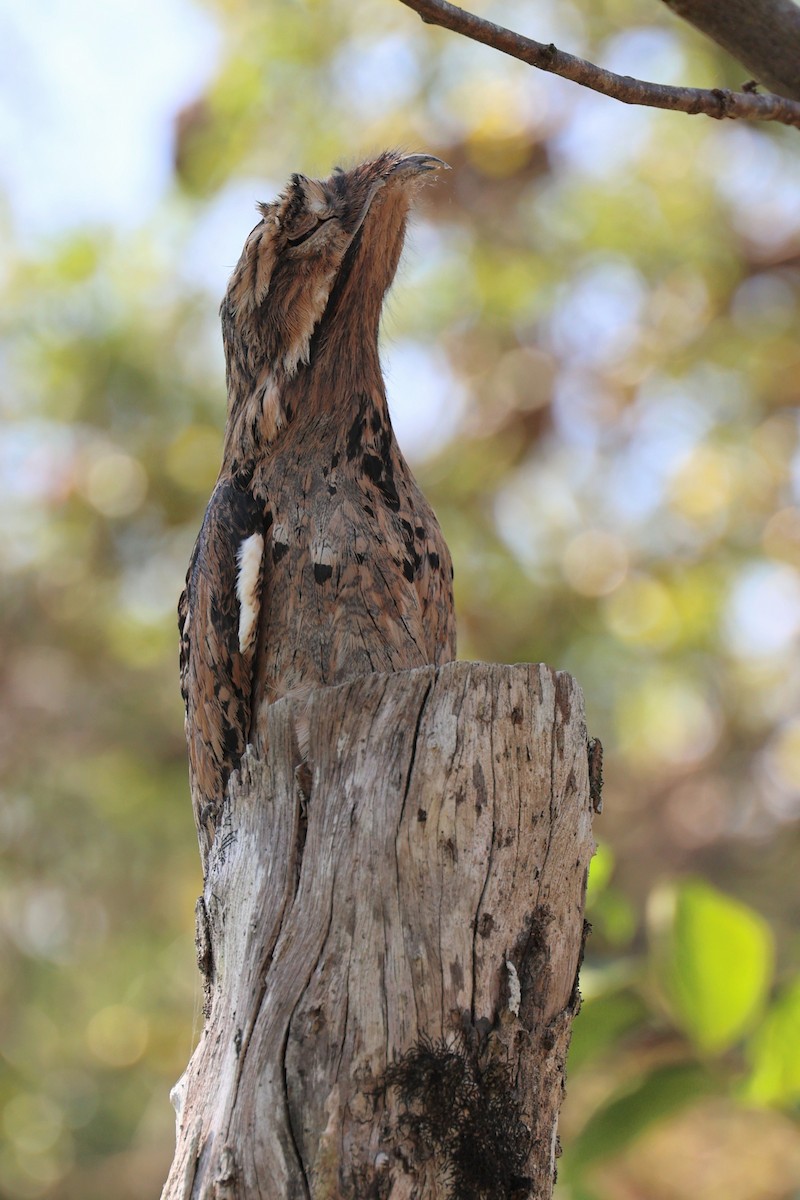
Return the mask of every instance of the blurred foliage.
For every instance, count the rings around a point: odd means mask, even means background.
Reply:
[[[406,8],[383,0],[206,1],[222,33],[216,77],[176,115],[173,182],[154,213],[135,228],[64,231],[10,254],[0,277],[2,436],[2,747],[4,754],[2,917],[5,965],[0,975],[0,1195],[11,1200],[139,1200],[158,1193],[172,1150],[168,1089],[185,1067],[200,1018],[191,915],[201,881],[188,800],[173,609],[220,452],[225,389],[216,319],[219,285],[254,220],[253,207],[297,168],[316,173],[390,143],[440,153],[455,169],[426,194],[385,322],[387,373],[399,429],[455,554],[461,656],[503,661],[545,660],[576,675],[585,689],[590,729],[606,744],[606,799],[590,890],[590,939],[562,1126],[561,1196],[567,1200],[778,1199],[795,1195],[800,1177],[800,998],[797,867],[800,796],[800,340],[800,152],[795,131],[721,124],[617,105],[421,24]],[[668,82],[737,85],[744,72],[651,0],[510,1],[475,6],[483,13],[616,69]],[[13,243],[16,219],[8,206],[1,218]]]
[[[773,940],[768,925],[751,910],[702,883],[689,881],[653,894],[650,905],[657,914],[663,905],[673,912],[660,914],[666,925],[661,952],[654,955],[666,1002],[676,1024],[686,1032],[699,1050],[716,1055],[734,1045],[762,1011],[773,977]]]

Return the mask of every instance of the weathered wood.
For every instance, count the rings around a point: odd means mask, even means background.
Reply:
[[[232,782],[199,907],[199,958],[208,978],[206,1030],[175,1093],[179,1144],[161,1200],[317,1200],[550,1197],[553,1183],[566,1051],[578,999],[576,980],[583,939],[583,900],[592,843],[586,733],[581,692],[571,677],[540,666],[453,665],[368,677],[314,693],[306,708],[312,759],[308,769],[298,764],[293,701],[279,701],[270,712],[268,761],[248,757]]]

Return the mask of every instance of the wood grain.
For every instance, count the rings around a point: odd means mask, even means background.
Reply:
[[[478,1195],[550,1197],[553,1182],[565,1055],[578,1002],[577,973],[582,948],[585,881],[593,845],[583,701],[575,681],[544,666],[455,663],[386,675],[372,675],[313,693],[305,709],[311,748],[310,772],[297,766],[293,700],[281,700],[269,710],[269,761],[246,756],[232,782],[211,856],[199,924],[208,988],[208,1014],[205,1032],[173,1097],[178,1113],[177,1150],[162,1199],[429,1198],[451,1196],[471,1146],[485,1147],[479,1172],[518,1159],[518,1167]],[[402,1099],[412,1069],[410,1053],[471,1080],[470,1101],[443,1115],[449,1100]],[[436,1134],[444,1117],[457,1127],[454,1137]]]

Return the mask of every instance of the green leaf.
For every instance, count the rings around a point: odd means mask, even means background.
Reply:
[[[609,886],[615,869],[615,856],[609,845],[602,842],[597,845],[595,854],[591,861],[587,889],[587,914],[595,932],[612,946],[623,946],[629,944],[636,931],[638,920],[637,912],[630,900],[619,889]]]
[[[655,918],[654,956],[656,969],[674,1020],[703,1052],[718,1053],[732,1045],[749,1028],[763,1006],[772,979],[774,959],[773,937],[767,923],[752,909],[700,881],[686,881],[656,895],[653,907]]]
[[[570,1074],[615,1045],[628,1031],[640,1025],[647,1019],[648,1011],[642,999],[632,990],[615,990],[609,993],[584,1001],[574,1025],[568,1060],[568,1069]]]
[[[714,1085],[708,1072],[699,1065],[683,1063],[659,1067],[640,1079],[623,1093],[619,1093],[607,1104],[592,1115],[577,1138],[566,1148],[561,1174],[568,1179],[592,1164],[619,1154],[654,1124],[675,1114],[713,1090]]]
[[[617,888],[609,887],[596,900],[589,914],[594,931],[613,947],[626,946],[630,944],[636,932],[638,921],[638,913],[630,899]]]
[[[615,865],[615,858],[611,848],[606,842],[598,842],[595,852],[590,864],[587,888],[587,908],[593,904],[605,889],[610,881]]]
[[[761,1104],[792,1104],[800,1101],[800,975],[778,997],[753,1035],[748,1046],[748,1056],[752,1064],[752,1070],[743,1092],[745,1099]]]

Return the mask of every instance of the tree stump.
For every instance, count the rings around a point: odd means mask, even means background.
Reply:
[[[543,666],[454,663],[387,675],[372,675],[314,693],[302,712],[310,734],[310,763],[298,762],[295,702],[287,698],[271,706],[267,761],[248,755],[231,783],[198,908],[198,959],[206,978],[207,1026],[173,1097],[178,1117],[177,1150],[161,1200],[444,1200],[550,1197],[558,1152],[557,1125],[571,1024],[579,1003],[577,975],[582,950],[585,883],[593,847],[586,733],[581,692],[572,678]]]

